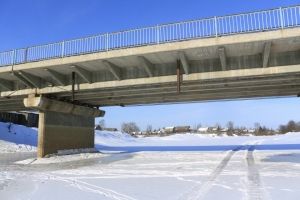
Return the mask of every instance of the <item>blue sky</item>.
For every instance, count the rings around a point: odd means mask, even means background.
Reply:
[[[0,51],[69,39],[102,33],[177,21],[222,15],[300,4],[300,1],[290,0],[212,0],[207,1],[193,0],[90,0],[25,0],[0,0]],[[252,126],[255,121],[276,128],[280,123],[284,123],[290,119],[299,120],[300,98],[279,98],[274,99],[196,103],[153,106],[123,107],[116,107],[104,108],[107,113],[105,119],[107,126],[120,127],[121,122],[134,121],[141,127],[145,128],[147,124],[152,124],[156,128],[173,125],[183,125],[187,124],[193,126],[199,123],[206,125],[213,125],[218,122],[225,125],[227,121],[232,120],[238,125]]]

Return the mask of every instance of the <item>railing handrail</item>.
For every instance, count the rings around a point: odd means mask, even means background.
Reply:
[[[272,30],[282,28],[286,28],[295,27],[300,25],[300,5],[295,5],[258,11],[241,13],[229,15],[211,17],[163,24],[158,25],[125,30],[108,33],[97,34],[85,37],[61,41],[45,44],[37,45],[0,52],[0,66],[19,64],[23,63],[49,59],[58,57],[62,57],[110,50],[121,48],[129,48],[133,46],[137,46],[164,43],[172,41],[178,41],[192,39],[211,37],[216,37],[225,35],[266,30]],[[294,8],[294,16],[288,16],[283,16],[286,10],[287,14],[290,10],[290,15],[292,14]],[[28,50],[33,51],[30,59],[28,59]],[[94,41],[88,41],[90,40],[99,40],[98,43],[88,44]],[[179,35],[174,36],[177,29],[179,25]],[[249,22],[248,17],[251,19],[251,26],[244,23]],[[239,18],[240,27],[233,23],[237,23],[237,18]],[[255,25],[252,24],[252,17],[255,21]],[[73,45],[81,46],[73,49]],[[269,24],[265,23],[268,19],[271,23]],[[82,45],[91,45],[88,47],[82,47]],[[199,32],[196,35],[194,32],[195,30]],[[61,51],[61,56],[56,52]],[[255,15],[263,15],[261,16],[255,17]],[[13,54],[9,58],[8,54]],[[258,25],[256,24],[256,20],[258,20]],[[55,49],[46,49],[52,47]],[[44,52],[38,52],[39,49]],[[227,24],[228,25],[230,30],[228,30]],[[217,30],[221,27],[222,30]],[[100,40],[105,39],[105,42]],[[66,43],[70,46],[65,46]],[[190,27],[183,27],[188,25]],[[225,28],[224,25],[224,21],[225,20]]]

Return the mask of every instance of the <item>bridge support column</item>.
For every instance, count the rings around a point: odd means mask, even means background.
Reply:
[[[24,99],[24,103],[26,107],[35,109],[39,110],[38,144],[38,149],[37,151],[38,157],[43,157],[49,154],[55,153],[59,150],[77,149],[86,148],[94,148],[94,121],[96,117],[104,116],[104,111],[93,108],[75,105],[68,103],[54,100],[43,97],[29,97]]]

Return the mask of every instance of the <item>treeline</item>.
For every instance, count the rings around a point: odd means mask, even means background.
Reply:
[[[283,133],[294,132],[300,132],[300,122],[296,122],[292,120],[291,120],[285,125],[280,125],[279,128],[279,132],[285,134]]]
[[[280,125],[277,130],[267,127],[263,125],[260,125],[260,123],[256,123],[254,124],[254,128],[247,128],[243,126],[236,126],[235,127],[234,122],[230,121],[223,127],[218,124],[214,126],[208,127],[206,132],[209,133],[226,134],[230,136],[235,135],[244,135],[248,134],[260,136],[265,135],[284,134],[290,132],[300,132],[300,122],[296,122],[292,120],[291,120],[286,124]],[[164,133],[163,129],[161,129],[153,130],[151,125],[148,125],[145,131],[141,131],[140,127],[134,122],[125,122],[127,123],[122,123],[121,127],[121,131],[126,133],[133,134],[140,133],[146,135]],[[193,128],[191,128],[189,132],[194,132],[192,133],[200,132],[201,127],[203,128],[200,123]],[[104,120],[101,120],[98,125],[105,128],[105,124]]]
[[[278,132],[277,131],[273,129],[260,124],[259,122],[254,123],[254,128],[248,128],[244,126],[235,126],[233,121],[228,121],[225,127],[221,127],[220,125],[217,125],[218,129],[216,130],[220,131],[219,133],[221,134],[223,129],[227,130],[222,132],[226,132],[226,134],[230,136],[237,135],[241,136],[246,135],[253,135],[258,136],[271,135],[278,134]]]

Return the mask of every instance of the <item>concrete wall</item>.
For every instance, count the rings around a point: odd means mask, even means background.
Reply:
[[[38,157],[43,157],[48,154],[57,153],[57,150],[75,149],[86,148],[94,148],[94,117],[85,116],[68,114],[48,111],[45,112],[40,112],[39,128],[38,149]]]
[[[14,113],[4,112],[0,112],[0,121],[3,122],[10,122],[16,124],[22,125],[30,127],[38,127],[38,121],[39,119],[38,114],[32,113]]]

